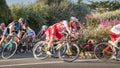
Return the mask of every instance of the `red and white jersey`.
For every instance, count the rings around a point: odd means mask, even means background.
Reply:
[[[70,26],[68,25],[68,21],[66,20],[62,20],[64,21],[61,21],[55,24],[58,30],[61,32],[65,30],[67,30],[70,34],[71,30],[70,32]]]
[[[120,24],[118,24],[114,26],[113,27],[111,30],[112,32],[116,34],[120,34]]]
[[[46,35],[46,39],[50,39],[51,36],[58,37],[56,38],[60,39],[64,36],[61,34],[61,32],[66,30],[70,33],[71,33],[70,26],[69,28],[68,21],[64,20],[62,21],[61,21],[57,23],[56,23],[48,28],[45,33]]]

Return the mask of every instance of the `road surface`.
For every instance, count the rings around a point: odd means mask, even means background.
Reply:
[[[15,55],[13,58],[9,59],[4,59],[0,58],[0,68],[120,68],[120,61],[113,61],[105,62],[101,62],[96,59],[79,59],[74,62],[70,63],[64,62],[57,58],[52,58],[50,57],[44,60],[38,60],[34,59],[31,53],[28,54],[24,53],[23,54]]]

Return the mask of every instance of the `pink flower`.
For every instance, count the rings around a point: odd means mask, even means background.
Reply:
[[[90,14],[89,17],[93,17],[93,14]]]
[[[85,20],[86,19],[90,18],[87,16],[89,15],[85,16]]]
[[[78,23],[79,26],[82,26],[82,24],[80,20]]]
[[[114,24],[118,24],[119,22],[119,20],[115,19],[113,21]]]
[[[89,14],[91,15],[87,15],[86,14],[85,19],[92,18],[93,16],[93,14]]]
[[[98,22],[100,22],[100,19],[98,18],[95,20]]]

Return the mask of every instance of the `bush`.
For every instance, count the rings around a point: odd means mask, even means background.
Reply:
[[[8,23],[8,19],[10,15],[10,10],[8,6],[9,5],[7,5],[5,0],[1,0],[0,3],[0,23],[3,22]]]
[[[70,20],[68,19],[72,16],[75,16],[80,19],[80,20],[85,21],[84,16],[89,13],[91,12],[89,11],[87,6],[86,5],[81,3],[80,5],[74,4],[73,4],[68,0],[62,0],[59,4],[57,3],[53,3],[50,5],[45,3],[48,3],[45,1],[50,1],[48,0],[40,0],[32,4],[28,5],[14,5],[10,7],[11,11],[11,17],[9,18],[9,22],[13,21],[14,20],[21,18],[19,17],[24,17],[29,23],[30,27],[32,27],[36,32],[40,30],[41,26],[44,24],[50,25],[55,23],[61,20],[65,20],[63,19]]]
[[[35,4],[33,4],[28,6],[22,5],[14,5],[10,7],[11,11],[11,15],[12,14],[9,21],[17,20],[21,17],[25,18],[28,22],[31,28],[33,28],[36,32],[39,31],[39,30],[43,24],[46,24],[47,20],[45,19],[47,16],[45,8],[41,7],[37,7],[40,5],[38,4],[33,5]]]
[[[88,42],[89,39],[95,39],[97,44],[98,43],[105,41],[111,40],[109,34],[110,29],[115,25],[120,23],[120,18],[119,13],[120,15],[120,10],[115,10],[117,11],[113,11],[100,14],[101,13],[92,14],[88,15],[85,17],[87,21],[86,23],[86,27],[88,28],[83,29],[84,31],[83,35],[84,35],[82,38],[80,37],[82,39],[86,42],[86,38]]]

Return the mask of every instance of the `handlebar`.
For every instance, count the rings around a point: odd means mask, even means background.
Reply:
[[[69,35],[70,37],[70,34],[66,32],[60,32],[66,36],[66,39]]]

